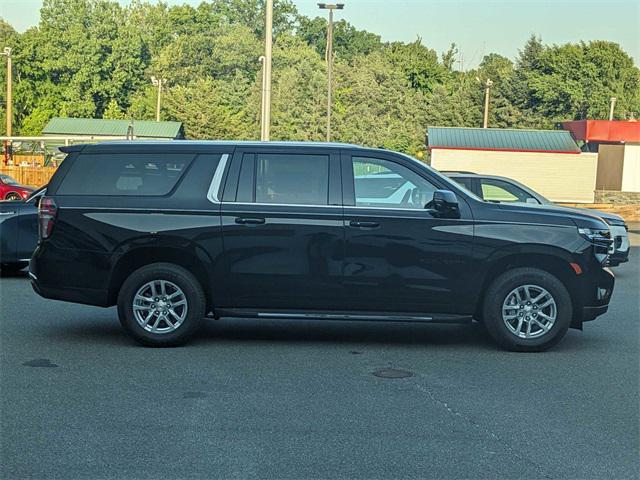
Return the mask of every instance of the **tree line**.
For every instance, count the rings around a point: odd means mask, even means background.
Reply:
[[[261,68],[259,57],[263,54],[264,0],[219,0],[203,2],[197,7],[134,0],[128,7],[110,0],[44,0],[39,25],[20,33],[0,18],[0,45],[13,48],[14,80],[14,133],[37,136],[52,116],[155,119],[156,88],[150,82],[150,76],[167,79],[162,99],[162,119],[183,121],[188,139],[259,139]],[[485,56],[478,68],[464,72],[455,69],[458,52],[455,45],[441,55],[424,45],[419,37],[413,42],[383,42],[380,37],[339,19],[334,26],[334,103],[332,130],[333,140],[394,149],[414,154],[424,150],[426,126],[482,126],[484,81],[492,79],[490,127],[550,129],[566,119],[607,118],[610,98],[617,97],[616,118],[640,117],[640,72],[629,55],[615,42],[600,41],[547,45],[533,35],[513,60],[494,53]],[[326,19],[303,17],[289,0],[275,1],[271,139],[323,141],[325,134],[326,96]],[[7,97],[3,87],[0,97],[3,126]],[[0,82],[6,82],[6,68],[0,67]]]

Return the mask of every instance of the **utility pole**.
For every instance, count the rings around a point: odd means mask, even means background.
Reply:
[[[157,96],[156,115],[156,121],[159,122],[160,120],[161,100],[162,86],[166,83],[166,79],[158,78],[152,76],[151,78],[152,84],[158,88]]]
[[[12,133],[12,59],[11,55],[12,49],[9,47],[5,47],[3,52],[0,55],[7,56],[7,83],[6,106],[6,135],[11,137]]]
[[[488,122],[489,104],[490,90],[493,84],[493,82],[489,79],[487,79],[485,85],[485,96],[484,109],[483,128],[488,128]]]
[[[3,52],[0,55],[7,56],[7,84],[6,107],[6,135],[11,138],[12,132],[12,62],[11,53],[12,49],[9,47],[5,47]],[[8,165],[11,155],[11,140],[5,140],[4,145],[4,157],[5,165]]]
[[[328,84],[327,91],[328,89],[327,98],[327,116],[326,137],[326,141],[329,142],[331,138],[331,120],[332,98],[332,75],[333,53],[333,11],[337,9],[341,11],[344,7],[344,4],[334,4],[318,3],[318,7],[321,9],[325,9],[329,10],[329,19],[327,33],[327,46],[326,50],[327,70]]]
[[[269,141],[270,137],[271,96],[271,78],[272,58],[273,0],[266,0],[265,5],[265,51],[264,58],[261,57],[263,64],[262,95],[261,120],[261,141]]]
[[[612,121],[614,118],[614,111],[617,100],[617,98],[615,97],[611,97],[610,100],[610,106],[609,117],[609,121]]]

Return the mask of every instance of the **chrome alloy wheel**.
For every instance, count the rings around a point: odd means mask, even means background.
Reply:
[[[186,318],[188,309],[187,301],[184,292],[175,284],[165,280],[154,280],[145,284],[136,292],[133,302],[133,310],[134,316],[139,325],[147,331],[156,334],[170,333],[179,328]]]
[[[502,319],[510,332],[520,338],[529,339],[538,338],[546,334],[553,326],[557,317],[557,308],[555,300],[547,290],[537,285],[523,285],[514,289],[507,295],[502,307]]]

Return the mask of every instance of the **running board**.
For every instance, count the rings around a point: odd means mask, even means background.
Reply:
[[[214,318],[227,317],[258,318],[273,319],[327,320],[362,321],[383,321],[417,323],[467,323],[472,321],[472,315],[436,314],[421,315],[411,314],[385,313],[373,312],[367,313],[331,312],[301,312],[279,311],[259,311],[248,309],[216,309],[214,313]]]

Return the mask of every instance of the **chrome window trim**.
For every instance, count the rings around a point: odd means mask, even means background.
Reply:
[[[229,158],[229,154],[223,154],[220,159],[215,171],[209,188],[207,194],[207,199],[211,202],[215,204],[220,204],[221,202],[219,198],[220,189],[223,176]]]
[[[297,204],[275,203],[246,202],[239,202],[223,201],[221,205],[230,205],[253,206],[270,206],[293,207],[305,207],[328,208],[344,208],[344,205],[316,204]]]

